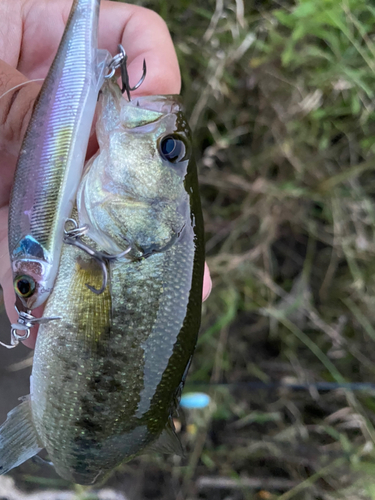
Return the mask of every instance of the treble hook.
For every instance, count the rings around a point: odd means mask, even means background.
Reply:
[[[147,71],[145,58],[143,61],[143,72],[141,78],[135,86],[130,87],[129,76],[127,68],[127,61],[128,57],[121,43],[118,47],[120,51],[123,56],[120,67],[121,71],[122,89],[121,88],[122,93],[126,92],[129,103],[131,100],[130,92],[138,89],[145,79]]]
[[[106,78],[111,78],[114,74],[116,69],[120,67],[121,73],[122,87],[121,89],[122,93],[126,92],[129,103],[131,100],[130,92],[138,89],[145,79],[147,71],[145,58],[143,61],[143,73],[140,79],[137,84],[132,87],[130,86],[129,77],[127,66],[128,55],[127,55],[123,46],[120,44],[118,45],[119,53],[112,60],[109,66],[110,71]]]
[[[29,338],[31,332],[31,328],[39,324],[44,324],[51,321],[62,319],[62,316],[56,316],[48,317],[36,318],[32,315],[30,310],[24,311],[20,311],[15,304],[15,309],[18,314],[18,318],[17,323],[11,324],[11,343],[10,345],[0,342],[0,345],[9,349],[15,348],[20,342]],[[19,331],[25,332],[21,335],[17,332]]]
[[[94,258],[101,268],[102,272],[102,284],[100,289],[97,289],[86,283],[86,287],[91,291],[97,295],[102,294],[106,289],[108,281],[108,274],[106,262],[124,257],[131,251],[132,247],[130,246],[121,253],[112,255],[97,251],[84,243],[80,238],[82,236],[86,234],[89,228],[85,225],[79,228],[77,222],[73,219],[69,218],[66,222],[72,222],[74,226],[73,229],[69,230],[64,229],[64,243],[75,246],[87,253],[90,257]]]

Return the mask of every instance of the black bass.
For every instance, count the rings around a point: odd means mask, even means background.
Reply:
[[[62,320],[40,325],[35,352],[30,396],[11,412],[0,430],[0,466],[4,473],[45,448],[58,473],[65,478],[81,484],[91,484],[119,464],[151,449],[169,452],[181,452],[181,446],[173,430],[171,419],[195,346],[200,323],[204,264],[204,235],[195,164],[192,158],[190,131],[176,98],[167,96],[140,97],[129,103],[122,96],[115,82],[105,82],[100,100],[97,129],[100,151],[87,167],[78,194],[78,211],[72,216],[90,227],[85,242],[105,252],[120,252],[130,246],[130,255],[108,263],[109,283],[102,295],[95,295],[87,288],[86,283],[101,287],[102,273],[96,261],[74,245],[63,248],[60,267],[54,290],[47,303],[46,315],[61,314]]]
[[[63,243],[65,223],[72,211],[77,189],[81,178],[90,131],[98,96],[110,58],[109,52],[98,49],[97,35],[100,0],[74,0],[66,27],[55,58],[37,98],[31,119],[20,151],[10,203],[9,220],[9,247],[15,292],[27,313],[45,302],[52,291],[57,273]],[[25,338],[30,331],[19,322],[12,330],[12,345],[16,344],[19,338]],[[17,329],[28,332],[17,337]]]

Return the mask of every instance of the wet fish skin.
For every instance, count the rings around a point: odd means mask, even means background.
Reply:
[[[86,288],[86,283],[99,288],[102,280],[101,270],[95,261],[74,246],[65,246],[54,290],[47,303],[45,314],[50,315],[59,310],[61,321],[40,326],[35,352],[32,376],[30,404],[35,435],[32,449],[22,455],[24,459],[44,447],[59,474],[66,479],[82,484],[91,484],[122,462],[155,447],[159,450],[181,452],[181,447],[171,425],[171,416],[194,351],[200,322],[204,261],[204,235],[195,164],[191,156],[191,138],[179,105],[170,97],[142,98],[128,105],[111,82],[104,91],[97,129],[101,151],[88,168],[80,192],[91,182],[98,187],[85,193],[96,193],[91,204],[79,203],[89,212],[94,238],[100,240],[102,235],[94,222],[99,215],[103,231],[105,248],[87,237],[86,242],[102,250],[132,244],[134,259],[121,258],[109,264],[110,284],[102,295],[96,295]],[[174,164],[160,158],[159,146],[162,136],[178,134],[187,146],[184,161]],[[103,167],[106,171],[106,186],[101,187]],[[143,233],[133,222],[143,223]],[[2,427],[0,431],[0,464],[1,468],[1,445]],[[155,207],[154,218],[150,207]]]
[[[75,196],[81,176],[92,122],[99,90],[102,85],[105,67],[110,56],[107,51],[98,51],[97,30],[100,0],[74,0],[69,18],[57,53],[36,101],[31,119],[20,151],[10,203],[9,220],[9,247],[15,290],[24,307],[31,310],[45,302],[53,288],[63,242],[64,225],[72,210]]]

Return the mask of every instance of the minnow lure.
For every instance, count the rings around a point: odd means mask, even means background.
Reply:
[[[14,285],[19,313],[19,320],[12,327],[11,348],[29,336],[31,327],[36,323],[42,323],[58,317],[36,319],[32,316],[31,311],[45,302],[52,291],[57,273],[64,236],[64,227],[73,207],[75,195],[81,178],[86,151],[99,91],[103,83],[110,58],[108,51],[98,50],[97,34],[100,0],[74,0],[66,27],[57,53],[36,101],[32,116],[20,151],[10,203],[9,220],[9,248]]]

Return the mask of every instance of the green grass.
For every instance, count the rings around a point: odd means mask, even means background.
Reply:
[[[375,392],[339,390],[320,392],[313,388],[316,382],[374,382],[375,367],[375,8],[366,0],[233,1],[138,2],[159,11],[170,27],[181,65],[184,99],[194,132],[206,229],[207,256],[214,282],[214,289],[204,308],[202,331],[187,385],[202,381],[214,402],[208,410],[181,415],[182,427],[181,438],[187,450],[186,460],[157,456],[143,457],[117,470],[108,483],[130,493],[130,498],[168,500],[226,499],[245,500],[348,500],[375,499]],[[257,388],[234,384],[252,381],[283,383],[286,387]],[[311,384],[309,390],[293,390],[288,384]]]

